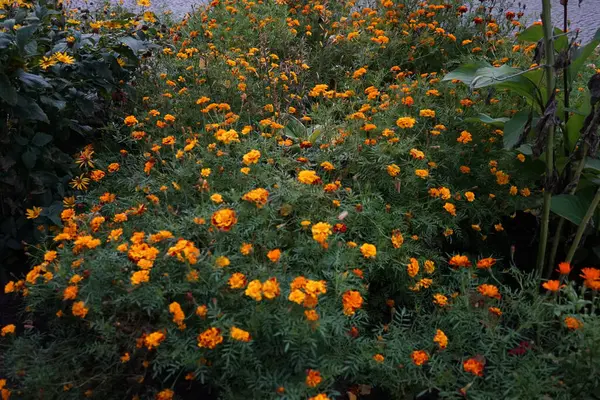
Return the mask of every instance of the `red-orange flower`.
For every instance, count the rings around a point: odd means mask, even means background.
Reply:
[[[560,264],[559,262],[558,268],[556,271],[560,273],[562,275],[567,275],[569,274],[571,270],[571,266],[569,262],[561,262]]]
[[[484,364],[484,363],[475,358],[469,358],[463,362],[463,369],[467,372],[471,373],[477,376],[483,376]]]
[[[471,263],[468,257],[469,256],[461,255],[455,255],[450,259],[449,264],[454,267],[456,268],[461,267],[470,267]]]
[[[558,280],[550,280],[544,283],[543,282],[542,287],[549,291],[554,292],[558,292],[561,288],[565,286],[564,283],[562,286]]]

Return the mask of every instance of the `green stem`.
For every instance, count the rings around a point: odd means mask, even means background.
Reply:
[[[550,258],[544,275],[547,280],[551,275],[552,269],[555,264],[557,251],[560,241],[562,233],[565,223],[565,219],[561,217],[557,227],[552,246]],[[580,179],[582,173],[585,166],[586,158],[588,151],[589,145],[585,142],[582,153],[582,157],[576,170],[572,182],[572,188],[568,193],[572,195],[576,193]]]
[[[600,201],[600,186],[596,193],[594,198],[581,222],[578,227],[574,241],[572,243],[567,255],[566,261],[570,263],[572,260],[582,238],[586,228],[589,222],[593,216]]]
[[[544,198],[541,223],[540,240],[538,250],[537,266],[536,271],[539,278],[542,274],[545,263],[546,252],[549,230],[551,196],[550,183],[552,179],[554,170],[554,125],[551,124],[548,130],[548,134],[546,150],[546,167],[544,191]],[[553,34],[551,15],[551,7],[550,0],[542,0],[542,18],[544,33],[544,46],[546,57],[545,61],[547,98],[550,99],[554,93],[556,82],[554,67],[555,62]]]

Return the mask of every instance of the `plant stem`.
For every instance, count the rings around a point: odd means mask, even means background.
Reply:
[[[570,93],[568,68],[566,66],[563,70],[563,74],[564,108],[565,108],[564,115],[563,137],[564,139],[564,152],[567,157],[571,149],[567,126],[569,119],[569,113],[568,109],[570,104]],[[563,10],[563,32],[567,33],[568,25],[568,1],[564,1]]]
[[[570,263],[572,260],[582,238],[586,228],[589,222],[593,216],[597,207],[600,202],[600,186],[596,193],[594,198],[581,222],[578,227],[575,238],[571,245],[571,246],[567,255],[566,261]]]
[[[537,266],[536,271],[538,277],[541,277],[545,263],[546,250],[549,232],[550,212],[551,196],[552,196],[550,183],[553,177],[554,167],[554,126],[552,123],[548,130],[547,144],[546,149],[546,168],[544,190],[544,198],[541,225],[540,240],[538,250]],[[545,62],[547,99],[551,99],[555,89],[556,78],[554,68],[554,47],[550,0],[542,0],[542,20],[544,31],[544,45],[546,58]]]
[[[551,276],[552,269],[555,264],[557,251],[564,226],[565,220],[562,216],[558,224],[554,238],[549,261],[545,271],[544,276],[547,279]],[[571,182],[572,187],[568,194],[574,195],[576,192],[582,172],[585,166],[586,158],[588,151],[589,145],[585,142],[582,153],[582,157],[576,170],[573,178]]]

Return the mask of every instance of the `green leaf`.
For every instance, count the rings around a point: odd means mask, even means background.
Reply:
[[[44,146],[53,140],[53,136],[44,133],[38,132],[37,132],[31,140],[31,143],[38,147],[42,147]]]
[[[465,119],[466,122],[482,122],[486,124],[499,127],[503,127],[505,125],[504,124],[510,119],[505,117],[493,118],[486,114],[479,114],[478,116]]]
[[[535,43],[542,39],[544,34],[543,30],[543,26],[539,25],[532,25],[520,33],[517,37],[519,41],[526,42],[531,42]]]
[[[29,73],[26,72],[21,69],[17,73],[18,78],[22,81],[24,85],[34,88],[40,88],[47,89],[52,87],[48,81],[44,78],[42,76]]]
[[[470,85],[477,71],[478,70],[483,67],[491,67],[491,65],[483,61],[480,61],[472,63],[464,64],[448,74],[441,80],[444,81],[458,80],[468,85]]]
[[[514,115],[511,119],[504,124],[504,128],[503,141],[505,149],[511,149],[517,145],[524,132],[525,127],[530,118],[530,111],[526,110],[521,110]]]
[[[16,89],[13,86],[9,79],[4,73],[0,73],[0,98],[13,107],[17,102],[18,98]]]
[[[24,164],[27,168],[31,170],[35,165],[37,158],[36,154],[31,150],[29,149],[22,154],[21,158]]]
[[[600,172],[600,159],[596,158],[587,157],[586,159],[584,168],[587,169],[591,169],[597,171],[595,172]]]
[[[23,51],[25,47],[32,37],[38,27],[37,25],[28,25],[20,28],[16,31],[16,43],[19,49]]]
[[[66,101],[53,98],[45,96],[40,96],[40,101],[45,105],[54,107],[59,110],[63,110],[66,106]]]
[[[593,38],[589,43],[582,47],[576,49],[573,53],[572,57],[572,61],[568,69],[571,82],[577,78],[577,75],[583,66],[586,60],[593,54],[595,49],[600,43],[600,29],[598,29],[595,34]]]
[[[3,32],[0,32],[0,49],[4,49],[10,46],[13,42],[13,37],[7,33]]]
[[[569,147],[569,151],[574,151],[576,145],[582,133],[580,132],[584,125],[586,117],[591,111],[590,98],[589,92],[585,92],[581,100],[581,106],[577,110],[577,112],[569,117],[569,120],[566,125],[567,134],[568,134]]]
[[[589,206],[589,202],[575,195],[561,194],[562,195],[553,196],[551,200],[551,211],[577,225],[579,225],[583,219]]]
[[[122,43],[128,47],[137,55],[137,53],[141,50],[145,50],[146,48],[145,42],[139,40],[132,37],[124,37],[119,39],[121,43]]]

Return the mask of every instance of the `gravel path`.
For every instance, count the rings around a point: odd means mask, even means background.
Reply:
[[[568,0],[568,16],[571,23],[571,30],[580,29],[580,33],[579,38],[583,41],[589,41],[600,26],[600,0],[583,0],[581,5],[577,4],[579,0]],[[175,18],[180,18],[187,12],[191,11],[193,7],[197,7],[207,0],[152,0],[152,10],[159,12],[167,10],[171,10]],[[513,2],[511,9],[517,11],[523,8],[530,21],[540,20],[542,0],[509,0]],[[560,0],[551,0],[553,22],[555,26],[562,27],[563,21],[563,7],[560,3]],[[87,7],[93,8],[97,5],[102,5],[102,0],[72,0],[72,6],[87,4]],[[137,0],[121,0],[124,5],[134,10],[139,10],[142,8],[136,5]],[[115,2],[120,0],[111,0]]]

